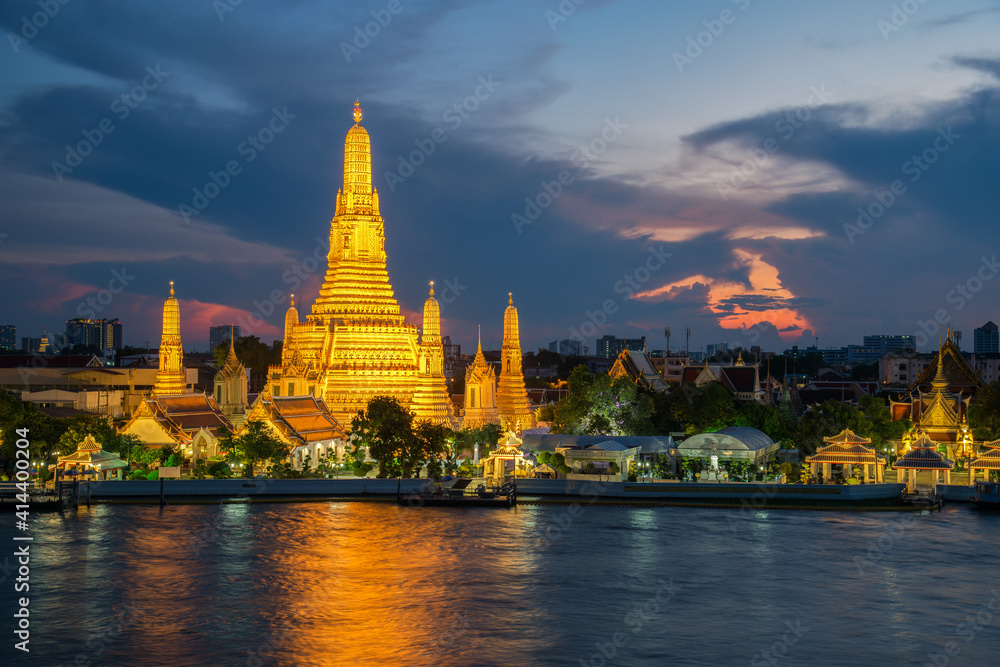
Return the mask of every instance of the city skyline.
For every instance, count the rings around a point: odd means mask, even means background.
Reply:
[[[741,1],[678,9],[647,3],[584,3],[571,11],[521,2],[472,14],[450,3],[375,3],[316,13],[324,5],[288,7],[276,25],[267,9],[241,5],[222,11],[211,5],[141,9],[123,5],[92,17],[71,3],[33,32],[21,22],[35,4],[15,3],[0,10],[9,37],[0,100],[7,118],[0,132],[0,183],[9,212],[0,243],[0,276],[22,287],[5,298],[5,320],[30,337],[74,317],[121,318],[128,346],[159,340],[159,311],[170,279],[176,282],[185,348],[207,348],[209,327],[261,317],[265,324],[242,329],[267,341],[279,338],[289,293],[308,308],[325,273],[326,238],[341,170],[339,151],[354,100],[360,97],[372,138],[375,184],[382,196],[390,280],[408,320],[418,325],[427,282],[435,279],[442,308],[442,334],[471,349],[478,326],[499,347],[507,291],[519,305],[524,349],[535,350],[580,331],[589,346],[604,334],[646,338],[651,349],[666,348],[663,326],[672,327],[674,351],[685,327],[692,327],[691,350],[721,341],[779,351],[792,345],[855,345],[868,334],[924,334],[922,351],[937,347],[936,321],[965,333],[963,348],[972,349],[972,330],[995,318],[990,215],[1000,201],[990,179],[1000,136],[996,111],[1000,60],[992,42],[1000,12],[967,1],[901,13],[888,4],[817,8]],[[322,40],[290,48],[305,21]],[[636,45],[632,53],[618,52],[609,34]]]

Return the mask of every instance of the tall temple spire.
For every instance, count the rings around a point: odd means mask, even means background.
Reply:
[[[436,423],[450,422],[450,402],[444,382],[443,368],[443,346],[440,340],[440,324],[436,324],[437,342],[432,341],[434,327],[430,326],[438,307],[436,299],[426,305],[425,339],[421,342],[418,328],[406,320],[394,295],[386,267],[385,226],[379,212],[379,194],[373,186],[370,136],[361,123],[362,113],[360,101],[356,99],[353,112],[354,124],[348,129],[344,143],[343,187],[337,192],[335,212],[330,223],[328,265],[321,289],[301,323],[293,302],[286,315],[282,367],[269,370],[268,386],[276,396],[279,390],[290,395],[310,394],[322,398],[336,418],[347,424],[375,395],[390,396],[415,412],[418,419],[428,419]]]
[[[501,369],[497,399],[497,407],[502,426],[505,430],[519,432],[525,428],[533,428],[535,419],[530,409],[522,369],[522,353],[519,340],[519,326],[518,313],[512,302],[512,293],[508,292],[508,304],[504,316],[504,335],[501,354]]]
[[[187,393],[186,380],[183,364],[183,352],[180,331],[180,322],[179,303],[175,296],[174,289],[174,282],[170,280],[170,294],[164,303],[163,309],[161,342],[159,352],[159,364],[154,390],[157,395],[174,395]]]

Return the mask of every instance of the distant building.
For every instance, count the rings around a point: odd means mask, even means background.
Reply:
[[[39,352],[41,341],[41,337],[21,337],[21,350],[29,354],[34,354]]]
[[[548,351],[567,356],[589,356],[589,346],[584,345],[582,340],[564,339],[563,340],[553,341],[548,344]]]
[[[903,350],[915,350],[916,347],[913,335],[906,334],[902,335],[889,335],[882,334],[878,335],[867,335],[863,337],[863,346],[866,348],[878,348],[881,352],[880,357],[886,353]]]
[[[444,361],[444,374],[446,381],[450,382],[454,377],[463,375],[468,361],[464,360],[461,353],[461,345],[456,343],[452,344],[450,336],[442,336],[442,342]]]
[[[605,335],[596,341],[596,356],[607,359],[617,359],[619,354],[624,350],[630,350],[640,352],[644,352],[646,348],[646,341],[645,336],[637,339],[621,339],[611,335]]]
[[[728,342],[723,342],[719,343],[711,344],[706,345],[706,357],[711,357],[720,352],[726,352],[729,350],[728,346]]]
[[[241,328],[237,325],[222,325],[220,326],[210,327],[210,349],[214,351],[218,346],[228,342],[231,336],[238,340],[241,336]]]
[[[79,345],[92,346],[104,352],[113,352],[122,349],[122,329],[121,324],[117,318],[112,320],[102,319],[77,318],[66,321],[66,344],[70,346]]]
[[[16,326],[11,324],[9,325],[0,325],[0,349],[4,349],[12,351],[16,349]]]
[[[977,356],[984,354],[1000,354],[1000,329],[994,322],[990,321],[981,327],[974,329],[974,352]]]

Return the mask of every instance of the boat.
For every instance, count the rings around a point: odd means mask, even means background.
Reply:
[[[411,507],[472,507],[509,508],[517,506],[516,483],[509,481],[498,487],[487,487],[482,483],[474,489],[468,489],[472,479],[458,479],[451,487],[447,488],[438,485],[426,486],[418,492],[397,492],[397,503],[402,506]]]
[[[982,481],[976,481],[974,495],[973,499],[977,507],[985,509],[1000,509],[1000,482]]]

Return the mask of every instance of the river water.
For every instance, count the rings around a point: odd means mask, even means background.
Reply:
[[[63,514],[37,514],[31,518],[30,657],[13,649],[14,572],[4,570],[1,599],[5,629],[0,664],[79,665],[824,665],[1000,665],[1000,555],[996,546],[1000,517],[955,504],[930,514],[544,506],[521,506],[517,510],[402,508],[390,503],[342,503],[145,506],[101,505]],[[14,517],[0,515],[0,558],[13,558]]]

